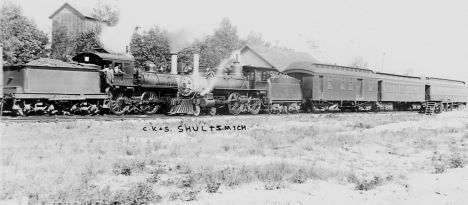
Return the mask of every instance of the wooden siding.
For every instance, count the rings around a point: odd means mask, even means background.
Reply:
[[[431,85],[430,92],[430,100],[441,101],[462,102],[466,102],[468,101],[467,90],[468,90],[467,86],[463,85],[451,85],[440,83],[435,83],[431,82],[430,85]]]
[[[99,22],[93,19],[85,18],[81,18],[68,7],[63,8],[65,9],[60,10],[60,12],[53,16],[52,21],[52,31],[53,31],[52,35],[59,29],[63,28],[67,30],[69,36],[73,36],[82,32],[91,30],[95,30],[99,29],[100,25]]]
[[[387,79],[382,80],[381,101],[386,101],[409,102],[420,102],[425,100],[425,85],[421,82],[411,82],[399,80]]]

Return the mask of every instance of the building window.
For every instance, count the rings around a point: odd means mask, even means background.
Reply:
[[[262,81],[267,81],[268,77],[268,72],[264,71],[262,73]]]
[[[249,76],[249,80],[253,81],[254,79],[255,81],[255,71],[250,71]]]
[[[256,70],[254,71],[255,73],[255,80],[256,82],[260,82],[262,79],[262,73],[260,71]]]
[[[332,82],[331,78],[330,80],[327,81],[327,89],[330,89],[328,90],[333,89]]]
[[[342,79],[341,84],[340,86],[342,90],[345,90],[345,79]]]
[[[373,92],[371,91],[373,91],[372,82],[373,81],[369,81],[369,91]]]

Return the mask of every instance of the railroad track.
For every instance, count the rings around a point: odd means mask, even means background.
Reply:
[[[63,122],[81,120],[109,121],[121,121],[139,119],[196,119],[202,119],[206,118],[210,119],[217,118],[232,118],[241,117],[264,116],[283,116],[288,114],[280,114],[276,115],[270,114],[248,115],[249,114],[236,116],[230,115],[217,115],[213,116],[207,115],[201,115],[196,117],[191,115],[171,116],[166,115],[162,114],[156,114],[152,115],[124,115],[120,116],[114,115],[103,115],[93,116],[89,115],[85,116],[76,115],[72,116],[61,115],[55,116],[29,116],[23,117],[1,116],[0,121],[11,122],[59,122],[57,121]],[[307,113],[289,114],[290,115],[307,115],[330,114],[359,114],[370,113],[378,115],[378,114],[383,115],[391,113],[410,113],[412,112],[416,114],[418,112],[412,111],[391,111],[369,112],[339,112],[331,111],[329,112],[311,113]]]

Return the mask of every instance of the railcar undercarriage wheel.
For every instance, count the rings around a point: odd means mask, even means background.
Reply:
[[[141,97],[141,101],[140,110],[145,114],[155,114],[158,110],[160,107],[160,105],[153,103],[156,102],[158,99],[157,94],[151,91],[147,91],[149,92],[144,92]]]
[[[298,104],[297,103],[293,103],[289,105],[288,108],[288,112],[292,114],[294,114],[298,113],[300,108]]]
[[[110,110],[113,114],[117,115],[121,115],[125,113],[129,108],[126,104],[126,97],[120,96],[110,102]]]
[[[209,107],[209,111],[208,114],[212,116],[214,116],[215,115],[217,110],[216,107],[211,107],[210,109]]]
[[[437,104],[434,110],[434,113],[438,113],[437,114],[442,112],[442,105],[441,104]]]
[[[255,115],[259,113],[261,106],[261,101],[258,99],[254,99],[256,100],[251,100],[248,105],[249,105],[249,109],[251,114]]]
[[[242,105],[239,101],[239,94],[237,93],[231,93],[228,99],[228,105],[229,113],[233,115],[239,115],[241,113],[242,109]]]
[[[270,113],[273,114],[280,114],[282,109],[281,105],[277,104],[273,104],[270,108]]]
[[[193,115],[195,116],[199,116],[201,111],[201,109],[199,105],[194,105],[193,110]]]

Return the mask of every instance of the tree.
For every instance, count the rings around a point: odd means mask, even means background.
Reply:
[[[90,30],[81,33],[77,35],[75,39],[73,41],[74,43],[72,47],[73,48],[71,53],[73,56],[80,53],[85,52],[91,52],[95,50],[97,48],[102,48],[102,46],[100,43],[98,34],[94,31]]]
[[[92,16],[99,20],[100,22],[104,23],[108,26],[115,26],[119,22],[120,16],[120,12],[119,8],[114,5],[108,3],[104,3],[100,0],[98,0],[96,5],[94,9],[93,10]]]
[[[156,26],[146,31],[145,31],[140,34],[136,29],[132,37],[130,44],[130,50],[135,59],[137,66],[143,66],[146,61],[150,61],[154,63],[158,68],[165,65],[170,61],[169,57],[170,49],[168,37],[166,32]]]
[[[256,33],[252,32],[248,34],[246,38],[242,40],[243,42],[243,44],[255,45],[260,46],[269,47],[271,46],[269,42],[266,42],[266,41],[262,39],[262,34],[260,33]]]
[[[48,36],[37,28],[36,24],[22,15],[22,11],[20,6],[13,4],[9,2],[5,2],[2,6],[0,14],[0,42],[4,49],[3,56],[6,65],[26,63],[31,60],[47,56],[47,51],[46,46],[48,42]]]
[[[71,43],[72,42],[70,38],[67,33],[67,30],[63,27],[59,27],[61,28],[57,28],[52,37],[51,54],[51,58],[60,60],[65,61],[69,61],[72,50]]]
[[[357,57],[351,62],[350,66],[352,67],[363,68],[368,68],[368,63],[365,61],[364,60],[362,57]]]
[[[215,29],[214,34],[206,37],[203,41],[196,41],[194,44],[195,50],[199,51],[200,55],[200,65],[212,68],[216,67],[220,64],[223,59],[228,58],[230,54],[234,51],[238,49],[242,46],[242,42],[237,34],[237,28],[231,24],[231,22],[226,18],[221,21],[221,22],[219,27]]]

